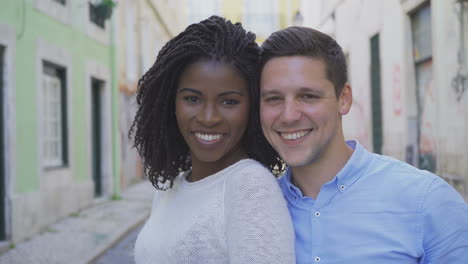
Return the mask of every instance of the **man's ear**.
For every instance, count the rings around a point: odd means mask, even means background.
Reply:
[[[341,92],[339,99],[339,113],[342,115],[346,115],[350,110],[352,104],[353,98],[352,93],[352,89],[350,83],[346,82]]]

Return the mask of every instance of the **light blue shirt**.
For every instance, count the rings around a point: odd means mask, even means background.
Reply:
[[[322,186],[316,199],[304,196],[298,188],[291,184],[291,172],[289,168],[279,182],[287,202],[294,224],[296,239],[296,253],[297,263],[356,264],[409,264],[413,263],[438,264],[468,264],[468,206],[457,192],[441,178],[429,172],[420,170],[396,159],[371,153],[366,150],[356,141],[346,142],[354,151],[350,159],[338,174],[329,182]]]

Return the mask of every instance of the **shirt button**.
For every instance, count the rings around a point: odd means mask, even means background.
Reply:
[[[346,186],[345,188],[345,185],[340,185],[340,189],[343,190],[345,190]]]
[[[316,263],[320,262],[321,258],[320,260],[320,257],[315,257],[315,261]]]
[[[318,212],[315,212],[315,216],[318,217],[320,217],[321,213],[320,215],[320,212],[316,211]]]

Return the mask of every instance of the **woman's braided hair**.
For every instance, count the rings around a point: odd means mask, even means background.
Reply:
[[[233,24],[226,19],[216,16],[212,16],[207,19],[189,26],[182,32],[168,42],[160,51],[153,66],[142,76],[138,83],[137,102],[139,107],[129,133],[129,137],[134,136],[134,145],[142,158],[145,171],[154,187],[159,190],[164,190],[172,187],[174,179],[182,171],[191,169],[191,160],[188,147],[178,129],[175,113],[175,96],[180,76],[187,66],[200,60],[214,60],[233,65],[248,82],[250,101],[250,114],[249,123],[242,141],[249,157],[257,160],[269,169],[281,168],[281,163],[277,154],[265,139],[261,130],[259,118],[259,48],[255,40],[255,34],[245,31],[240,23]]]

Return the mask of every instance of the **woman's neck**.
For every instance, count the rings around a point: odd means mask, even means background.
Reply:
[[[187,181],[194,182],[203,179],[220,171],[243,159],[249,158],[244,148],[236,148],[230,152],[225,154],[222,158],[214,161],[203,161],[199,160],[191,153],[192,163],[192,169],[191,174],[187,177]]]

